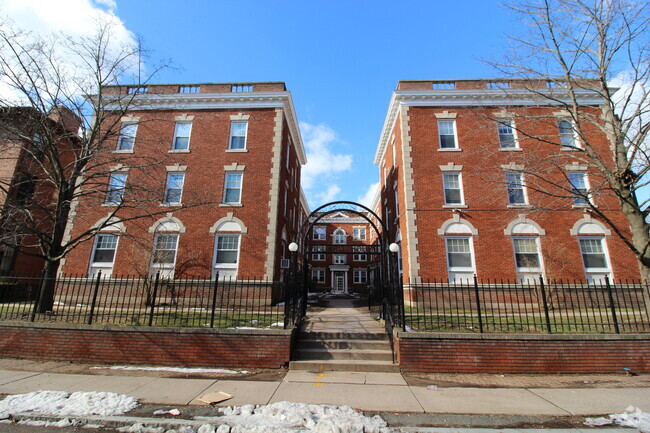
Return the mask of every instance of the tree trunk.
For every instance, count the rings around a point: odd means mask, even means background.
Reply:
[[[650,249],[646,249],[650,240],[650,235],[648,225],[645,221],[642,214],[633,207],[623,201],[622,210],[626,218],[630,225],[630,229],[632,234],[632,241],[634,245],[639,253],[637,255],[639,270],[642,281],[650,281]]]
[[[36,309],[37,313],[45,313],[53,310],[57,274],[60,262],[58,260],[54,261],[47,260],[45,265],[44,270],[40,293],[37,302],[37,307]]]

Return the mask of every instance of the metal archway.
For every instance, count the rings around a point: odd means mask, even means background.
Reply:
[[[321,220],[329,215],[339,212],[348,212],[364,218],[377,234],[377,245],[366,246],[365,253],[379,255],[378,272],[375,276],[371,290],[370,299],[375,299],[380,307],[380,316],[384,321],[391,337],[394,326],[404,327],[404,304],[401,280],[397,270],[397,261],[396,254],[391,254],[389,250],[389,233],[382,219],[373,211],[362,204],[348,201],[334,201],[321,206],[310,213],[301,224],[297,237],[294,241],[297,247],[292,251],[288,278],[286,282],[285,293],[285,327],[291,325],[298,325],[306,314],[309,273],[309,258],[313,251],[309,241],[315,225]],[[336,245],[338,252],[350,252],[340,250],[344,246]],[[326,249],[330,247],[334,250],[335,245],[324,245]]]

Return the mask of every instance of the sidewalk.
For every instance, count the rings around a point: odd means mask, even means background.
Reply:
[[[206,406],[195,399],[207,393],[221,391],[233,395],[232,399],[218,404],[224,406],[251,404],[261,405],[281,401],[289,401],[316,404],[347,405],[367,412],[380,413],[504,415],[550,417],[588,416],[620,413],[630,406],[636,406],[646,411],[650,410],[650,376],[599,375],[589,376],[527,376],[418,374],[323,372],[262,370],[246,375],[225,375],[203,374],[184,378],[172,377],[166,372],[105,370],[79,364],[0,359],[0,394],[18,394],[41,390],[73,391],[104,391],[124,394],[138,398],[141,403],[168,406]]]

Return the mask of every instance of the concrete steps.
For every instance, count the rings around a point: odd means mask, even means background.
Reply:
[[[351,300],[337,299],[331,301],[329,306],[319,311],[309,313],[302,327],[293,355],[294,360],[290,362],[289,368],[294,370],[325,371],[375,372],[399,372],[399,366],[393,363],[393,355],[389,341],[384,328],[379,322],[370,317],[366,309],[354,308]]]

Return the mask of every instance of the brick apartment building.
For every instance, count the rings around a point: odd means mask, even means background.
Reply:
[[[401,268],[405,284],[429,280],[468,280],[476,274],[479,279],[524,280],[543,275],[548,279],[602,280],[604,276],[614,279],[639,279],[638,267],[634,256],[606,224],[590,212],[585,200],[590,200],[618,226],[625,230],[629,227],[614,196],[599,193],[598,187],[602,181],[582,157],[580,139],[575,135],[571,118],[561,105],[539,97],[539,93],[552,92],[562,101],[562,89],[528,80],[430,80],[426,81],[400,81],[392,96],[375,157],[381,180],[379,202],[382,217],[390,231],[390,239],[399,243]],[[587,113],[598,114],[602,102],[593,90],[578,90],[579,103]],[[582,125],[595,151],[607,154],[609,147],[604,135],[593,125]],[[552,195],[539,193],[546,188]]]
[[[89,242],[83,243],[68,255],[61,268],[65,274],[75,274],[150,275],[160,271],[162,276],[177,277],[189,276],[231,278],[262,278],[277,280],[282,278],[281,261],[289,256],[288,246],[309,209],[300,186],[301,168],[306,159],[291,95],[282,82],[124,86],[105,87],[103,91],[110,110],[111,95],[135,95],[128,115],[121,118],[120,135],[101,155],[112,170],[105,184],[106,192],[75,203],[66,236],[75,236],[84,229],[118,216],[124,221],[110,224]],[[116,206],[121,203],[138,203],[143,194],[153,199],[139,206],[126,206],[113,215]],[[132,218],[138,215],[150,215],[143,218]]]
[[[375,243],[376,235],[373,229],[365,218],[350,212],[340,211],[333,214],[327,215],[318,220],[308,235],[311,248],[307,258],[311,266],[310,275],[315,288],[320,289],[330,288],[338,292],[363,291],[368,285],[371,277],[372,267],[378,257],[369,253],[368,248]],[[315,215],[312,220],[319,216]]]

